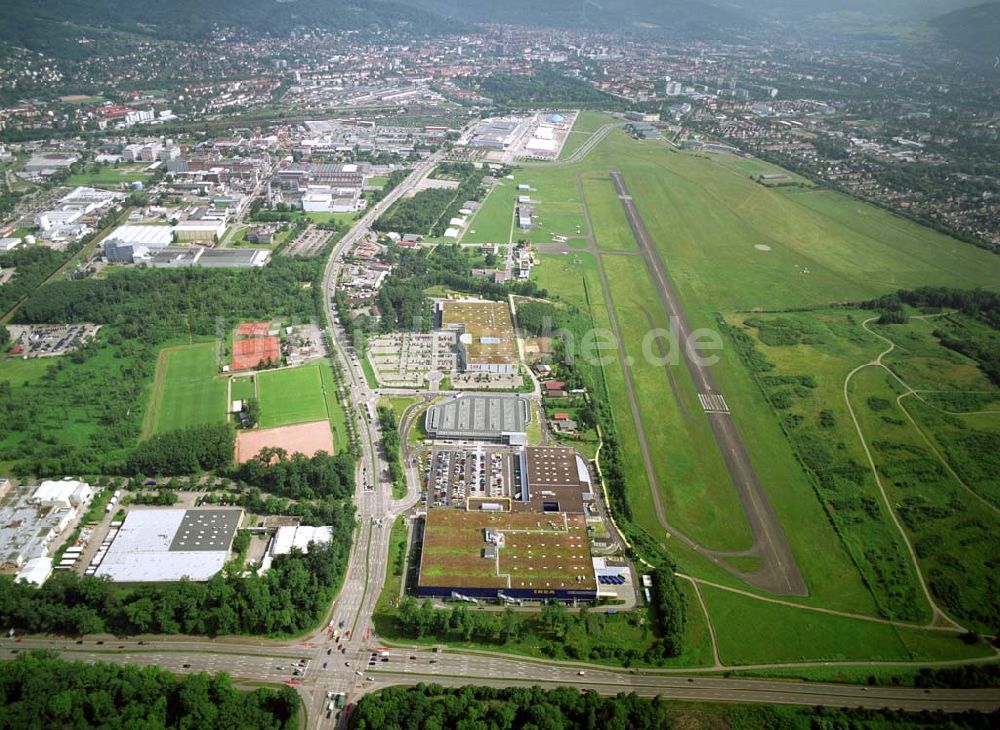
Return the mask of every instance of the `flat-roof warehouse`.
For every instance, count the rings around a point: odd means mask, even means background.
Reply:
[[[95,573],[98,577],[107,576],[117,582],[156,582],[175,581],[185,578],[196,581],[206,581],[220,571],[227,560],[234,536],[242,518],[243,511],[239,509],[136,509],[129,511]]]
[[[553,598],[561,600],[595,600],[597,585],[590,552],[586,521],[583,515],[558,514],[546,515],[530,512],[493,512],[438,509],[427,513],[416,594],[421,597],[451,598],[455,595],[478,599],[543,600]]]
[[[499,442],[510,441],[513,434],[523,435],[531,417],[530,401],[525,397],[510,395],[462,394],[429,407],[425,420],[425,427],[429,437],[439,439],[479,440]]]
[[[439,304],[442,328],[459,332],[459,365],[463,371],[508,375],[517,374],[519,358],[512,318],[507,303],[501,302],[470,300],[446,300]]]

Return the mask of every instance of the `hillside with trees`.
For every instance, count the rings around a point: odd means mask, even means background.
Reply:
[[[376,31],[391,28],[398,33],[436,34],[443,28],[440,20],[427,11],[415,8],[406,3],[389,0],[299,0],[292,2],[275,2],[271,0],[219,0],[209,3],[186,0],[159,2],[152,0],[91,0],[85,3],[68,0],[6,0],[0,6],[0,42],[44,53],[59,58],[80,58],[92,55],[111,55],[121,44],[135,39],[188,41],[206,37],[217,27],[231,27],[266,35],[286,35],[298,28],[320,28],[328,30]],[[94,40],[82,45],[78,40],[82,35]]]

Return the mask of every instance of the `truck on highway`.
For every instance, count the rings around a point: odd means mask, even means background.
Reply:
[[[338,693],[335,699],[336,707],[339,709],[344,709],[346,702],[346,697],[345,693]]]

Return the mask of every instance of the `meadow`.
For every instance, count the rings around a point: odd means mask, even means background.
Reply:
[[[231,400],[240,400],[245,401],[251,398],[257,397],[255,376],[252,375],[247,377],[233,377],[230,382],[230,396]]]
[[[580,177],[588,215],[593,228],[593,234],[598,247],[603,250],[613,250],[638,251],[638,246],[633,235],[623,208],[610,177],[597,175],[588,175]]]
[[[957,632],[928,631],[805,610],[765,602],[709,586],[702,586],[701,591],[713,621],[722,662],[728,665],[817,661],[924,661],[948,657],[968,659],[990,655],[991,651],[985,641],[970,646],[962,642]]]
[[[219,376],[217,345],[215,341],[164,348],[158,358],[150,406],[145,417],[143,432],[146,436],[196,425],[225,421],[227,410],[227,390],[225,378]]]

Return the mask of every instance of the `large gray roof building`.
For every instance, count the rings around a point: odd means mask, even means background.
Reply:
[[[512,434],[524,434],[531,417],[530,401],[524,397],[512,395],[461,394],[430,407],[426,413],[425,426],[429,438],[446,439],[481,440],[499,442],[510,441]]]

